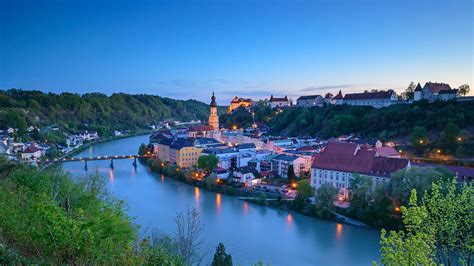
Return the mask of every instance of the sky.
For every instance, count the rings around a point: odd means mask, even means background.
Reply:
[[[400,92],[406,88],[411,81],[423,83],[428,81],[449,83],[453,88],[465,83],[470,84],[474,92],[473,53],[473,1],[467,0],[436,1],[404,0],[395,1],[375,0],[268,1],[264,0],[176,1],[115,1],[109,0],[83,1],[44,1],[0,0],[0,89],[19,88],[58,92],[102,92],[108,94],[117,92],[154,94],[179,99],[195,99],[208,102],[212,91],[216,93],[218,104],[225,104],[235,96],[259,99],[286,95],[295,98],[301,95],[336,93],[341,89],[345,93],[376,89],[394,89]]]

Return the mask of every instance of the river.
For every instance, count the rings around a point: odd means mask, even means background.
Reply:
[[[115,160],[113,171],[108,167],[109,161],[89,161],[87,173],[82,162],[63,163],[63,168],[72,173],[75,178],[82,178],[88,173],[94,173],[96,168],[108,180],[107,185],[109,190],[114,196],[127,201],[129,215],[134,217],[134,222],[140,226],[142,231],[158,230],[164,234],[172,235],[175,228],[173,218],[177,212],[186,210],[187,207],[196,207],[205,226],[203,234],[205,255],[204,264],[210,263],[218,242],[224,243],[227,252],[232,254],[234,264],[249,265],[259,260],[275,265],[369,265],[379,258],[379,231],[371,228],[363,228],[307,217],[297,213],[277,210],[245,202],[232,197],[200,189],[151,172],[140,163],[135,170],[131,160]],[[77,155],[76,157],[136,154],[140,143],[148,143],[148,135],[123,139],[96,145]]]

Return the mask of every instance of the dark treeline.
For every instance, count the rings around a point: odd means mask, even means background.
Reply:
[[[30,125],[45,126],[53,124],[58,124],[67,131],[73,131],[84,128],[95,129],[102,135],[110,134],[114,130],[132,129],[144,128],[151,124],[157,124],[160,120],[171,119],[186,121],[194,119],[206,120],[209,113],[209,105],[195,100],[177,100],[151,95],[133,95],[122,93],[115,93],[109,96],[101,93],[89,93],[85,94],[63,93],[59,94],[13,89],[4,91],[0,91],[0,128],[11,126],[23,131]]]

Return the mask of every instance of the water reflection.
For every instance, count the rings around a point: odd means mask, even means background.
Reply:
[[[109,180],[113,183],[115,179],[114,169],[113,171],[113,169],[109,169]]]
[[[249,210],[249,204],[247,202],[243,202],[243,212],[246,216],[248,214]]]
[[[199,201],[200,195],[200,189],[198,187],[194,187],[194,196],[196,203]],[[164,180],[164,176],[162,174],[162,180]]]
[[[221,205],[221,194],[217,193],[216,196],[216,207],[218,212],[220,211]]]
[[[341,238],[343,229],[343,225],[339,223],[336,226],[336,237],[338,241]]]
[[[161,182],[164,183],[164,177],[165,179],[164,175],[161,175]]]
[[[292,217],[291,213],[288,213],[286,220],[287,225],[291,225],[293,222],[293,215]]]

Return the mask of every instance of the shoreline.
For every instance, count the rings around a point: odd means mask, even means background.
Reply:
[[[218,193],[233,197],[238,200],[242,200],[250,203],[259,205],[263,207],[268,207],[277,210],[281,210],[298,213],[305,216],[321,220],[345,224],[363,228],[370,228],[378,230],[379,229],[361,221],[341,214],[334,211],[329,211],[335,216],[331,218],[322,217],[315,215],[312,209],[314,207],[312,204],[304,203],[302,208],[298,209],[291,206],[293,200],[284,199],[277,194],[260,191],[252,191],[240,188],[236,188],[228,185],[224,185],[212,184],[210,187],[203,181],[194,180],[190,182],[186,179],[182,171],[172,171],[173,174],[163,173],[152,168],[148,160],[139,160],[139,163],[152,172],[191,186],[200,188],[210,192]],[[262,203],[259,198],[261,194],[265,194],[265,199]]]

